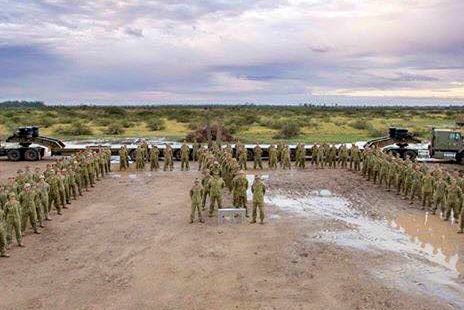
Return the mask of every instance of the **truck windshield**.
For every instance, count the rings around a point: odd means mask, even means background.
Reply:
[[[449,136],[449,140],[454,140],[456,141],[461,140],[461,134],[459,133],[453,132],[455,133],[450,133]]]

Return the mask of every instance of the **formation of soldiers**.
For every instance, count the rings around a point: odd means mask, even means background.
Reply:
[[[54,208],[58,215],[62,215],[63,209],[67,209],[72,200],[75,200],[90,188],[106,174],[111,171],[111,151],[107,149],[102,149],[98,151],[85,150],[67,159],[62,158],[52,164],[48,164],[43,171],[39,166],[32,171],[30,166],[26,166],[25,170],[18,170],[16,177],[10,177],[6,184],[0,184],[0,257],[10,257],[6,252],[12,242],[12,234],[14,230],[18,246],[23,247],[23,237],[29,223],[35,234],[40,234],[40,228],[44,228],[46,221],[51,221],[51,213]]]
[[[439,210],[439,214],[444,221],[449,221],[452,215],[455,222],[459,223],[458,233],[464,233],[464,197],[463,193],[464,189],[464,180],[457,171],[451,173],[436,166],[432,167],[420,164],[412,161],[408,158],[404,160],[376,149],[365,148],[364,153],[364,157],[362,169],[362,175],[368,180],[385,187],[387,191],[395,191],[397,195],[402,195],[403,200],[409,200],[410,204],[414,204],[415,200],[420,200],[421,204],[421,209],[429,212],[434,216]]]

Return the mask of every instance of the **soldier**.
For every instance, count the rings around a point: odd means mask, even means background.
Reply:
[[[271,144],[268,149],[269,159],[269,163],[268,161],[269,167],[269,169],[276,169],[277,167],[277,152],[276,147],[272,144]]]
[[[317,165],[317,160],[318,152],[319,148],[317,144],[314,144],[311,149],[311,164],[312,166]]]
[[[121,146],[120,151],[119,149],[120,165],[120,169],[121,171],[125,170],[129,167],[128,160],[127,150],[125,146]]]
[[[254,169],[257,169],[258,166],[261,170],[263,169],[262,162],[262,154],[263,152],[259,144],[260,143],[256,143],[256,145],[253,150],[254,152],[253,156],[254,162]]]
[[[218,173],[214,173],[212,178],[208,181],[208,187],[210,198],[210,202],[209,217],[212,217],[216,204],[219,210],[222,208],[222,198],[223,190],[225,186],[225,184],[223,180],[219,175]]]
[[[358,147],[353,143],[350,150],[350,170],[353,169],[356,171],[360,171],[361,153]]]
[[[347,148],[346,144],[342,144],[340,148],[339,149],[339,159],[338,157],[340,167],[344,169],[348,168],[347,167],[347,163],[349,152],[348,148]]]
[[[431,214],[435,214],[438,207],[443,217],[445,213],[445,200],[446,190],[447,184],[443,179],[440,174],[438,177],[437,175],[437,180],[435,183],[435,188],[433,194],[433,201],[434,203],[431,212]]]
[[[4,209],[6,204],[8,200],[7,193],[8,195],[6,185],[0,184],[0,209]]]
[[[2,209],[4,208],[0,208],[0,257],[9,257],[9,254],[6,253],[7,242],[6,237],[6,232],[5,228],[7,223],[6,222],[6,218],[5,214],[6,212]]]
[[[430,210],[431,208],[433,196],[433,185],[434,187],[432,173],[430,170],[422,180],[422,186],[421,190],[422,194],[422,211],[427,205],[427,210]]]
[[[49,198],[50,185],[45,181],[45,178],[42,174],[39,178],[38,187],[39,192],[40,190],[41,196],[40,194],[41,199],[41,203],[43,208],[43,212],[45,219],[46,220],[50,221],[52,220],[49,214],[50,211]]]
[[[451,213],[451,210],[453,210],[454,219],[458,221],[458,218],[461,213],[461,208],[463,201],[463,196],[461,188],[457,186],[457,183],[455,179],[451,179],[451,183],[447,186],[446,195],[446,200],[447,206],[443,220],[448,221],[450,217]]]
[[[288,145],[284,145],[282,149],[281,159],[282,167],[285,170],[290,170],[291,168],[290,155],[290,151]]]
[[[202,210],[205,210],[206,202],[206,200],[209,194],[209,191],[208,184],[211,177],[210,171],[208,169],[204,169],[206,170],[203,170],[203,176],[201,182],[203,189],[202,206]]]
[[[238,157],[239,155],[239,161],[240,169],[245,170],[247,170],[247,149],[246,151],[245,147],[241,146],[239,150]]]
[[[23,233],[27,227],[27,221],[29,220],[35,234],[40,234],[37,227],[37,217],[35,203],[34,198],[34,194],[31,190],[31,186],[29,183],[25,183],[23,192],[20,194],[21,212],[20,210],[21,216],[21,229]]]
[[[295,166],[299,168],[304,169],[305,167],[305,151],[304,144],[300,143],[299,142],[296,148],[296,152],[295,157],[296,157]]]
[[[61,201],[61,199],[59,187],[59,182],[58,177],[55,173],[54,170],[51,170],[52,173],[49,178],[50,185],[49,202],[49,210],[51,210],[53,206],[56,208],[58,215],[62,215],[61,209],[63,204]]]
[[[318,147],[316,155],[317,157],[317,168],[324,168],[325,160],[325,151],[326,149],[323,144],[321,147]]]
[[[136,169],[138,170],[142,170],[144,169],[145,161],[145,153],[144,149],[141,144],[137,147],[136,154]]]
[[[164,152],[164,166],[163,170],[165,171],[169,170],[172,171],[173,169],[173,152],[172,148],[169,143],[164,144],[166,145]]]
[[[45,219],[43,212],[43,209],[41,197],[41,192],[38,190],[37,183],[32,183],[31,186],[31,191],[33,196],[36,214],[37,214],[37,220],[40,228],[44,228],[43,222]]]
[[[258,175],[256,175],[251,190],[253,194],[253,202],[252,219],[251,223],[256,223],[257,212],[257,208],[259,208],[260,218],[260,224],[263,224],[265,215],[264,212],[264,199],[265,191],[266,191],[264,183],[261,181],[261,177]]]
[[[6,233],[7,245],[11,244],[12,240],[12,230],[15,230],[16,239],[18,246],[23,247],[22,240],[22,235],[20,217],[20,203],[16,199],[16,195],[13,191],[8,194],[8,201],[5,206],[6,220]]]
[[[190,150],[188,144],[187,146],[185,139],[184,142],[182,146],[181,147],[181,170],[184,171],[184,167],[185,168],[187,172],[189,169],[189,158]]]
[[[238,208],[244,208],[246,211],[246,217],[248,217],[247,201],[247,197],[248,181],[243,170],[240,170],[237,174],[237,175],[233,180],[233,202],[235,207]]]
[[[156,145],[152,145],[150,152],[150,167],[151,171],[155,170],[156,172],[159,168],[159,150],[157,146]]]
[[[194,184],[190,191],[191,204],[191,208],[190,223],[193,223],[195,215],[195,211],[196,213],[197,211],[199,220],[202,224],[204,221],[202,216],[201,207],[203,195],[203,188],[198,178],[194,180]]]
[[[329,168],[336,168],[337,160],[337,147],[334,145],[333,145],[329,148],[328,157],[327,155],[328,160],[328,164]]]

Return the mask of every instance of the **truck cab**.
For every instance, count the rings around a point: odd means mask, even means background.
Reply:
[[[437,159],[454,159],[457,161],[462,163],[464,158],[464,146],[463,133],[457,130],[449,129],[432,129],[432,139],[429,148],[430,157]]]

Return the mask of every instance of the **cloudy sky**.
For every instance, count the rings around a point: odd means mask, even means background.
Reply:
[[[241,0],[235,1],[215,0],[2,0],[0,4],[0,99],[37,99],[52,103],[95,103],[129,102],[176,103],[180,102],[285,103],[305,102],[319,96],[345,96],[420,97],[464,100],[464,0]]]

